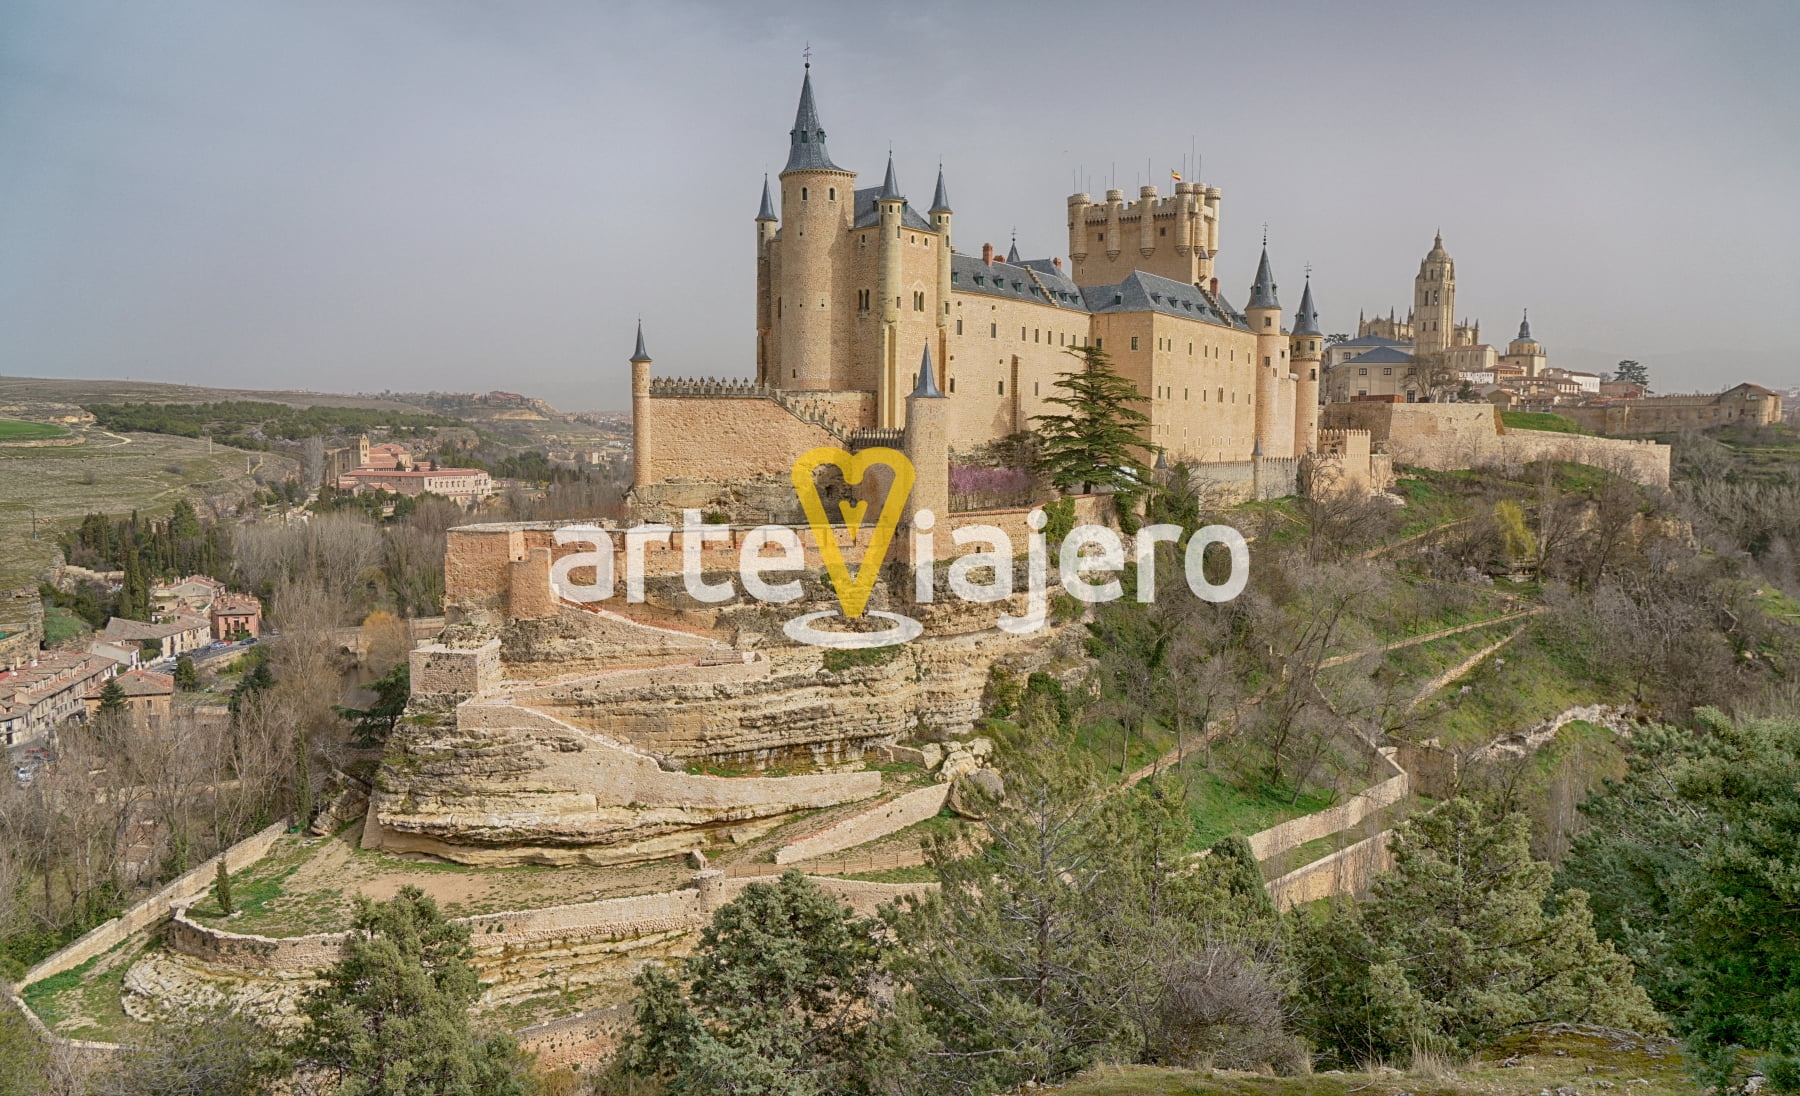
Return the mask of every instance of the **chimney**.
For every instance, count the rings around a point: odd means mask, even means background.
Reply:
[[[1052,260],[1053,266],[1060,272],[1063,268],[1063,264],[1060,257],[1053,257]]]
[[[991,266],[994,260],[994,249],[992,243],[984,243],[982,246],[982,260],[984,264]]]

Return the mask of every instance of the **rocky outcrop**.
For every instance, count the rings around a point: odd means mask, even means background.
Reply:
[[[467,702],[457,709],[454,729],[404,725],[396,730],[372,795],[362,843],[396,852],[424,852],[465,863],[615,863],[666,856],[707,844],[714,832],[745,822],[872,797],[880,790],[879,772],[832,773],[781,777],[718,777],[666,771],[651,754],[502,698]]]

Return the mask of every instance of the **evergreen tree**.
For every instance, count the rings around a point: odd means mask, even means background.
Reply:
[[[657,966],[647,966],[633,981],[642,994],[636,1005],[637,1030],[622,1051],[622,1063],[633,1073],[662,1078],[673,1096],[727,1094],[787,1096],[865,1092],[869,1037],[870,997],[877,961],[876,922],[862,921],[794,869],[775,882],[750,884],[739,898],[716,911],[695,952],[680,962],[674,977]]]
[[[229,916],[235,912],[232,894],[230,875],[226,865],[224,855],[218,857],[214,883],[212,890],[215,903],[222,915]]]
[[[1778,1090],[1800,1091],[1800,943],[1794,933],[1795,884],[1800,858],[1800,717],[1734,721],[1713,709],[1700,709],[1697,733],[1671,727],[1639,727],[1630,739],[1629,772],[1581,806],[1588,823],[1563,866],[1563,882],[1591,889],[1599,929],[1632,957],[1654,1002],[1670,1014],[1708,1082],[1721,1086],[1743,1075],[1742,1047],[1765,1053],[1760,1065]]]
[[[514,1038],[506,1034],[477,1039],[469,1030],[468,1009],[480,994],[468,927],[446,920],[433,899],[409,885],[390,901],[377,903],[361,895],[343,959],[318,973],[322,984],[310,993],[303,1006],[306,1022],[294,1048],[302,1065],[326,1072],[340,1083],[335,1096],[524,1096],[534,1088]]]
[[[1617,365],[1612,378],[1618,381],[1638,384],[1648,388],[1649,381],[1647,368],[1637,361],[1633,360],[1620,360]]]
[[[126,697],[122,687],[115,677],[107,680],[99,693],[98,713],[102,716],[117,716],[126,709]]]
[[[185,691],[193,691],[198,688],[198,674],[194,663],[191,657],[187,655],[181,655],[177,660],[173,673],[174,684],[179,689]]]
[[[367,709],[356,709],[340,706],[334,709],[339,716],[353,723],[359,736],[358,746],[365,748],[385,741],[404,712],[410,697],[410,671],[408,662],[403,661],[396,664],[385,674],[369,685],[376,694],[376,702]]]
[[[1147,402],[1135,384],[1114,371],[1106,354],[1096,347],[1077,347],[1067,351],[1081,360],[1081,368],[1058,374],[1055,385],[1061,394],[1046,397],[1045,402],[1067,409],[1063,413],[1034,416],[1041,449],[1037,470],[1063,492],[1090,492],[1103,489],[1134,493],[1150,481],[1151,473],[1136,454],[1157,450],[1145,437],[1150,419],[1134,405]]]
[[[1633,977],[1631,961],[1597,938],[1585,893],[1574,889],[1552,896],[1552,869],[1529,855],[1529,822],[1520,814],[1500,816],[1469,799],[1455,798],[1399,826],[1391,843],[1395,868],[1375,880],[1369,898],[1359,906],[1340,909],[1323,920],[1299,919],[1305,1010],[1313,1039],[1348,1062],[1394,1056],[1419,1048],[1467,1053],[1520,1024],[1558,1019],[1659,1031],[1664,1024]]]

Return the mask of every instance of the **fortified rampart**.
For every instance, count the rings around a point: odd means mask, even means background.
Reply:
[[[1485,404],[1445,403],[1398,404],[1372,401],[1328,404],[1322,424],[1327,429],[1368,431],[1374,445],[1384,448],[1394,462],[1435,470],[1467,469],[1496,464],[1521,465],[1536,461],[1567,461],[1603,468],[1647,486],[1668,487],[1671,455],[1670,447],[1650,442],[1541,431],[1508,429],[1502,425],[1498,408]]]

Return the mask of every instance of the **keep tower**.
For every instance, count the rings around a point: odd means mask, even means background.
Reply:
[[[764,380],[775,387],[816,390],[833,388],[832,352],[835,342],[834,292],[837,280],[836,263],[839,241],[852,222],[855,174],[833,163],[826,147],[826,137],[815,103],[807,64],[786,164],[779,177],[781,218],[778,234],[766,230],[759,215],[759,248],[767,254],[772,241],[780,244],[768,264],[773,353]]]

